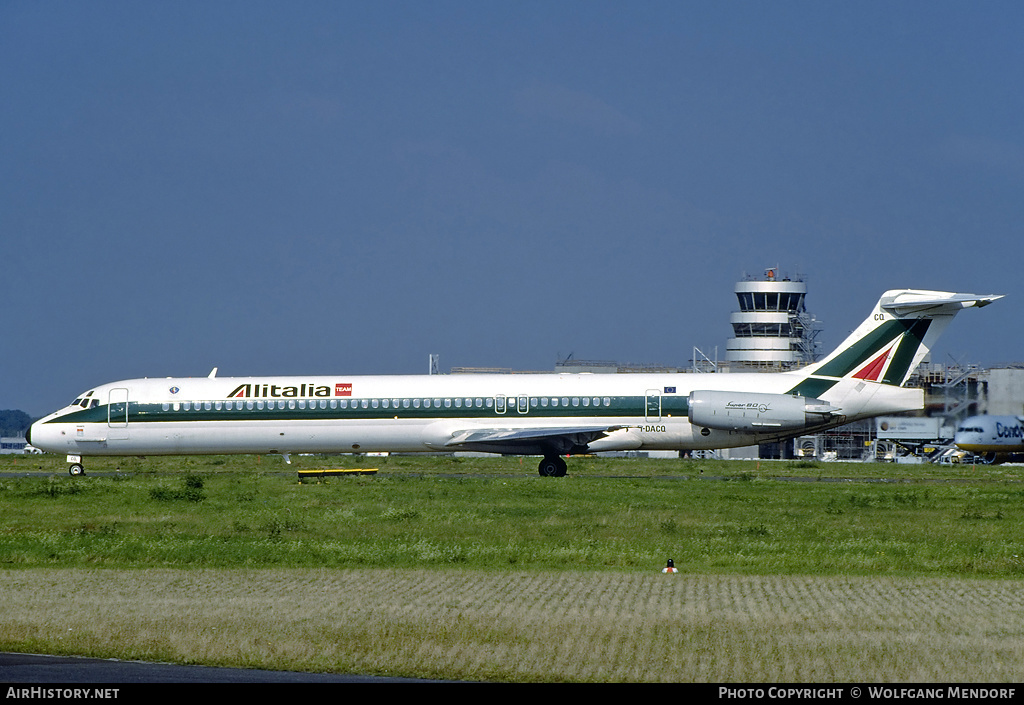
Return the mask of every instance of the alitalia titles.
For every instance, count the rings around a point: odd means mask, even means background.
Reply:
[[[246,383],[238,386],[228,394],[226,398],[297,398],[320,397],[347,397],[352,396],[352,383],[335,383],[333,388],[329,385],[320,385],[313,383],[289,386],[266,383]]]

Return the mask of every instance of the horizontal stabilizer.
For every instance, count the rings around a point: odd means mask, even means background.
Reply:
[[[970,307],[983,307],[1003,297],[1003,295],[982,295],[912,290],[902,290],[883,296],[879,303],[880,308],[898,317],[912,317],[916,315],[932,315],[952,314]]]

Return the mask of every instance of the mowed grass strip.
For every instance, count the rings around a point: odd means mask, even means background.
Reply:
[[[176,570],[36,569],[0,572],[5,607],[0,616],[0,649],[259,668],[397,675],[483,681],[711,682],[1005,682],[1019,679],[1024,656],[1024,581],[994,580],[661,574],[593,571],[353,570]]]
[[[786,481],[743,476],[724,481],[660,479],[656,477],[568,477],[377,474],[300,485],[294,474],[189,471],[180,473],[69,477],[41,475],[0,479],[0,567],[389,567],[410,568],[453,567],[492,570],[653,570],[672,558],[683,572],[736,572],[772,574],[968,576],[1024,578],[1024,485],[1014,481],[965,481],[901,483]]]

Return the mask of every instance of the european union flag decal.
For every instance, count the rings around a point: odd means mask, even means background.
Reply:
[[[669,393],[676,393],[676,387],[672,386],[674,387],[665,387],[664,389],[664,393],[668,394]]]

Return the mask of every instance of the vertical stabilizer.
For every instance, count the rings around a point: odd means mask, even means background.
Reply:
[[[956,314],[966,308],[986,306],[1002,295],[979,295],[923,290],[904,289],[886,291],[879,300],[870,316],[824,359],[797,372],[806,378],[791,392],[817,397],[840,380],[848,378],[895,386],[903,386]]]

